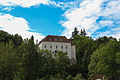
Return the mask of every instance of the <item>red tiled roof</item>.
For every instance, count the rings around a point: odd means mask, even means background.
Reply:
[[[41,42],[62,42],[71,43],[73,45],[71,41],[64,36],[57,36],[50,35],[46,36],[43,40],[42,38]]]
[[[95,74],[94,79],[101,79],[105,76],[101,75],[96,75]]]

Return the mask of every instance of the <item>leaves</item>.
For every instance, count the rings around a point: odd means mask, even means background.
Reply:
[[[100,74],[113,77],[117,77],[116,76],[117,69],[118,71],[120,68],[116,67],[119,66],[116,62],[119,62],[119,58],[118,60],[120,49],[119,50],[120,46],[120,43],[119,45],[118,41],[114,40],[109,41],[106,45],[102,46],[101,46],[92,54],[91,59],[89,66],[89,73],[91,74],[95,74],[93,75],[98,74]]]

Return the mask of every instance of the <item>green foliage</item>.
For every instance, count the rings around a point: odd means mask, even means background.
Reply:
[[[12,36],[13,38],[12,39],[15,46],[20,46],[23,40],[21,36],[17,34],[14,35],[16,36]]]
[[[119,78],[120,74],[120,52],[117,52],[115,58],[116,56],[115,61],[117,65],[116,68],[116,76],[118,76]]]
[[[73,77],[71,75],[67,75],[69,76],[65,79],[68,80],[73,80]]]
[[[70,64],[70,61],[67,55],[67,53],[62,53],[64,52],[59,51],[56,56],[56,67],[57,73],[58,73],[62,74],[66,76],[68,73],[67,72],[67,68]]]
[[[10,79],[14,79],[13,78],[17,71],[19,66],[18,57],[16,54],[16,52],[14,48],[14,43],[13,45],[12,41],[8,41],[10,42],[5,44],[1,43],[0,44],[0,78],[4,80]]]
[[[39,60],[39,55],[38,54],[36,45],[34,43],[34,39],[32,35],[31,39],[28,40],[28,44],[25,44],[25,48],[24,46],[25,50],[25,52],[23,58],[23,63],[24,69],[23,67],[24,71],[24,79],[27,80],[34,80],[38,78],[39,72],[38,74],[39,64],[38,66]]]
[[[83,72],[82,69],[81,64],[72,64],[74,65],[69,65],[69,67],[67,69],[68,74],[72,75],[74,78],[78,73],[82,73]]]
[[[76,46],[76,53],[77,63],[81,65],[80,69],[81,67],[81,70],[79,71],[80,73],[82,69],[82,74],[85,76],[83,77],[87,77],[88,71],[88,67],[90,59],[90,57],[93,52],[96,48],[94,40],[90,37],[86,36],[81,36],[77,35],[77,37],[76,35],[72,41]]]
[[[93,75],[98,74],[102,74],[107,76],[111,76],[113,78],[120,77],[116,75],[118,74],[117,71],[118,70],[120,69],[120,67],[118,68],[119,64],[116,62],[119,62],[119,58],[118,60],[120,49],[120,43],[119,45],[118,41],[114,40],[112,40],[110,41],[105,45],[100,46],[96,51],[92,54],[91,59],[89,66],[89,73],[91,74],[95,74]]]
[[[8,40],[12,40],[12,36],[6,32],[5,32],[1,30],[0,31],[0,42],[3,42],[6,43],[10,41]]]
[[[77,74],[74,80],[85,80],[82,76],[82,74]]]
[[[106,44],[111,40],[116,40],[116,38],[104,36],[102,37],[101,37],[95,40],[96,47],[98,47],[102,44]]]
[[[73,38],[77,35],[79,35],[79,32],[75,26],[73,33],[72,31],[72,38]]]
[[[10,35],[9,33],[2,31],[0,31],[0,80],[84,80],[88,78],[89,75],[92,79],[94,75],[99,74],[104,75],[108,77],[112,77],[112,80],[118,79],[120,75],[120,41],[118,41],[114,38],[105,36],[94,40],[90,37],[86,36],[86,32],[85,30],[81,30],[81,32],[79,36],[79,32],[76,27],[75,30],[73,32],[71,41],[76,45],[76,53],[77,63],[75,64],[70,64],[70,60],[67,55],[67,53],[59,52],[53,58],[53,54],[47,50],[40,50],[38,46],[34,43],[34,39],[33,35],[30,39],[25,39],[24,42],[21,36],[17,34],[15,35]]]
[[[7,42],[12,41],[15,47],[18,46],[20,46],[22,42],[23,41],[21,36],[17,34],[13,35],[10,34],[6,32],[0,30],[0,44],[1,42],[5,43],[9,43]]]
[[[83,31],[81,28],[80,36],[84,36],[84,38],[87,34],[84,28]]]

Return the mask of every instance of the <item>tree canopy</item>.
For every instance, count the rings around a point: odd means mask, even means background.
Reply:
[[[92,37],[87,36],[85,29],[81,29],[79,32],[77,28],[75,28],[70,39],[72,43],[76,45],[76,62],[75,64],[71,64],[71,60],[68,58],[67,53],[62,53],[64,52],[58,51],[58,52],[54,58],[53,55],[50,51],[46,50],[40,50],[37,43],[36,45],[34,42],[34,36],[30,36],[32,37],[29,39],[28,38],[23,40],[23,38],[19,35],[18,34],[12,35],[6,32],[2,31],[0,31],[0,80],[86,80],[89,78],[93,78],[94,75],[103,75],[107,77],[108,79],[111,78],[113,79],[111,80],[119,79],[120,77],[120,41],[115,38],[111,37],[104,36],[97,39],[93,39]]]

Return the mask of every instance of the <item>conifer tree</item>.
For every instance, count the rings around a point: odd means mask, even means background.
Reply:
[[[24,75],[25,77],[24,76],[25,80],[36,80],[38,76],[38,62],[39,56],[38,58],[37,48],[35,44],[34,43],[34,37],[33,36],[28,40],[28,44],[26,46],[26,52],[24,56],[24,69],[25,67],[24,72],[25,73]]]
[[[72,31],[72,38],[74,38],[74,36],[79,34],[79,32],[75,26],[73,33]]]
[[[84,36],[84,38],[87,34],[84,28],[83,31],[81,28],[80,36]]]

